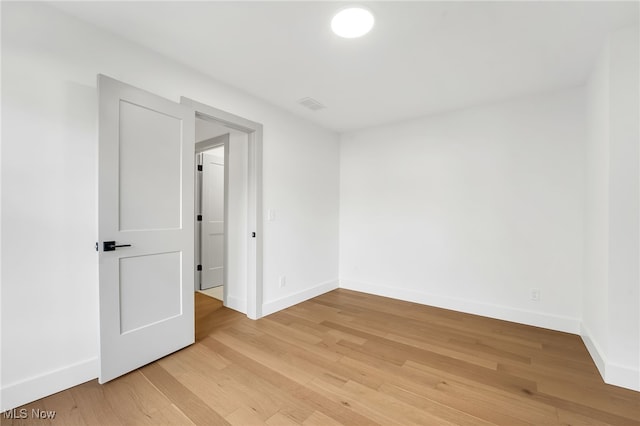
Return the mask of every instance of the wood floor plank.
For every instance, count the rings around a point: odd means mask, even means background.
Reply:
[[[157,363],[172,376],[177,380],[187,389],[197,395],[208,407],[224,417],[237,409],[242,405],[241,401],[237,401],[227,385],[228,376],[216,368],[211,368],[205,363],[195,361],[188,356],[183,356],[185,352],[182,352],[180,357],[168,357]]]
[[[569,403],[577,404],[588,407],[592,415],[605,421],[616,421],[622,423],[626,422],[623,418],[633,421],[640,421],[640,398],[635,398],[635,401],[628,399],[622,399],[608,393],[599,391],[598,389],[593,387],[575,386],[569,383],[558,380],[546,380],[541,382],[538,387],[538,392],[543,395],[555,398],[560,398]],[[615,417],[610,417],[605,413],[614,413]]]
[[[535,389],[537,384],[533,381],[506,375],[491,369],[485,368],[457,359],[447,357],[436,353],[395,342],[372,335],[360,331],[359,335],[367,339],[367,343],[359,347],[353,345],[352,349],[380,358],[383,362],[389,362],[396,365],[404,365],[408,360],[421,364],[426,364],[433,368],[454,371],[458,374],[467,377],[473,377],[477,380],[488,381],[495,386],[519,391]],[[349,327],[338,324],[330,324],[336,329],[349,329]]]
[[[258,414],[261,419],[265,420],[277,412],[284,398],[279,395],[278,389],[266,386],[263,381],[257,378],[250,380],[246,377],[243,370],[238,366],[231,364],[222,370],[206,371],[206,364],[195,366],[192,372],[188,375],[179,379],[182,384],[193,393],[197,393],[202,389],[206,389],[201,398],[206,404],[226,418],[232,412],[246,406]],[[310,409],[300,417],[305,418],[310,414]]]
[[[325,397],[330,400],[335,404],[339,404],[358,414],[360,416],[380,425],[393,425],[402,426],[404,419],[394,417],[392,413],[387,413],[379,411],[379,407],[374,406],[371,401],[359,399],[342,388],[321,380],[313,380],[307,385],[312,391]]]
[[[557,410],[559,422],[564,425],[570,425],[593,426],[615,426],[610,423],[605,423],[600,419],[596,419],[580,414],[562,409],[558,408]]]
[[[105,386],[99,384],[97,380],[94,380],[75,387],[62,393],[70,393],[76,402],[79,411],[85,424],[95,425],[106,424],[117,426],[125,424],[125,421],[120,418],[117,414],[118,407],[113,407],[110,402],[105,396]]]
[[[295,367],[290,364],[287,354],[280,352],[271,345],[266,347],[261,347],[252,339],[246,339],[246,335],[238,334],[236,330],[226,330],[215,335],[215,339],[237,351],[248,354],[250,358],[271,369],[279,371],[289,379],[299,384],[306,384],[315,377],[311,373]]]
[[[446,405],[420,395],[414,393],[395,385],[385,383],[378,389],[382,394],[389,395],[407,404],[418,408],[422,411],[432,413],[442,418],[447,418],[455,424],[463,426],[472,426],[493,425],[497,421],[514,426],[523,425],[527,424],[516,418],[486,413],[480,416],[473,415],[456,409],[450,405]],[[494,422],[485,419],[491,418]]]
[[[391,333],[387,333],[386,338],[389,340],[422,349],[465,362],[477,365],[481,367],[496,370],[498,369],[498,362],[481,358],[476,355],[471,355],[464,352],[447,348],[437,344],[420,341]]]
[[[254,322],[201,293],[195,295],[196,344],[103,385],[91,381],[24,406],[19,409],[57,411],[54,420],[1,418],[2,425],[141,425],[145,424],[311,426],[364,425],[407,425],[518,426],[531,425],[640,426],[640,393],[604,384],[579,336],[340,289],[322,295]]]
[[[476,382],[434,369],[427,370],[423,367],[416,369],[406,365],[399,367],[378,362],[372,362],[364,358],[358,359],[356,355],[352,357],[345,356],[340,362],[367,376],[376,376],[384,378],[379,390],[390,389],[387,385],[396,387],[402,390],[475,417],[499,424],[514,425],[530,423],[519,419],[519,413],[523,413],[540,424],[554,424],[547,422],[554,412],[553,407],[544,407],[539,402],[523,401],[510,393],[488,386],[476,387]],[[539,415],[542,410],[545,415]]]
[[[320,412],[316,411],[301,424],[304,426],[340,426],[341,424],[331,417],[327,416]]]
[[[265,423],[270,426],[298,426],[302,424],[302,423],[296,421],[287,415],[279,411],[269,418]]]
[[[369,405],[378,411],[385,414],[390,414],[395,418],[402,418],[404,424],[425,425],[423,424],[456,425],[450,411],[440,410],[426,410],[399,399],[394,395],[373,390],[354,381],[350,381],[341,388],[358,400],[367,401]]]
[[[219,425],[224,425],[229,424],[225,419],[207,405],[195,394],[182,385],[179,381],[162,368],[159,363],[153,363],[146,366],[141,369],[142,373],[157,389],[173,401],[176,406],[195,424],[200,425],[204,424]]]
[[[72,393],[70,392],[62,392],[55,394],[43,401],[43,405],[45,412],[55,412],[55,417],[51,420],[51,424],[54,424],[56,417],[58,422],[63,421],[65,425],[83,425],[85,421],[81,414],[76,401]]]
[[[616,411],[600,410],[589,405],[585,402],[589,399],[590,389],[586,388],[577,387],[571,384],[567,384],[572,391],[566,394],[561,397],[547,394],[538,390],[531,390],[524,387],[521,392],[514,392],[517,388],[511,389],[500,386],[496,386],[484,380],[479,380],[471,379],[481,387],[485,393],[491,390],[506,392],[514,396],[521,398],[525,397],[530,401],[531,405],[522,410],[523,415],[532,416],[536,411],[532,408],[538,403],[550,407],[561,408],[571,411],[586,414],[605,423],[609,423],[623,425],[640,425],[640,400],[636,396],[637,392],[629,391],[623,393],[630,396],[625,405],[625,410],[634,413],[633,417],[628,418]],[[439,373],[457,380],[463,378],[456,374],[450,374],[439,369],[408,361],[409,367],[415,368],[433,373]],[[581,402],[575,401],[571,394],[577,393],[582,394]],[[496,400],[495,396],[491,399]]]
[[[265,421],[254,411],[248,407],[240,407],[232,413],[225,417],[228,423],[232,425],[243,426],[249,426],[266,425]]]
[[[173,424],[177,425],[184,423],[183,416],[169,408],[173,403],[146,379],[139,369],[122,377],[118,380],[102,385],[104,392],[104,397],[109,403],[111,407],[116,407],[116,412],[122,423],[127,424],[152,425],[157,424]]]
[[[362,416],[346,408],[343,404],[337,403],[310,389],[291,379],[280,371],[270,368],[234,349],[214,339],[211,336],[203,341],[207,346],[231,360],[236,364],[241,366],[255,375],[286,391],[292,400],[304,403],[315,410],[330,416],[345,425],[378,424],[372,420]]]
[[[211,328],[219,324],[220,318],[215,312],[224,307],[222,301],[207,296],[199,292],[195,292],[194,296],[195,306],[195,340],[198,341],[207,336]]]
[[[313,413],[313,408],[302,402],[292,399],[289,393],[277,387],[260,377],[256,377],[253,373],[238,365],[233,365],[229,367],[228,373],[233,376],[235,380],[245,386],[246,389],[250,389],[245,396],[242,397],[245,401],[248,395],[251,399],[244,403],[262,414],[262,418],[267,419],[271,419],[276,413],[300,424]],[[268,405],[260,406],[267,403]]]
[[[432,389],[405,383],[401,386],[415,393],[440,402],[477,417],[498,424],[555,424],[556,413],[554,407],[532,399],[528,393],[518,393],[511,390],[493,386],[489,384],[437,369],[433,369],[419,364],[408,362],[403,368],[417,377],[421,377],[424,373],[431,381],[433,377],[439,377],[439,382],[435,385],[436,393]]]

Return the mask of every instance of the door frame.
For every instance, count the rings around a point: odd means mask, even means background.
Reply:
[[[262,318],[263,292],[263,247],[262,198],[262,160],[263,128],[262,124],[258,123],[196,101],[186,97],[180,97],[180,103],[190,107],[194,110],[194,118],[199,118],[206,121],[210,121],[246,133],[248,137],[248,171],[247,216],[248,243],[247,264],[247,316],[252,319]],[[194,233],[195,231],[195,218],[194,220]]]

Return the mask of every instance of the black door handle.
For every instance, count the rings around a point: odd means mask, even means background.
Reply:
[[[103,251],[115,251],[116,248],[125,247],[131,247],[131,244],[116,245],[116,241],[107,241],[103,242]]]

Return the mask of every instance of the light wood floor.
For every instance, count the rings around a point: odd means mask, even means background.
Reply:
[[[99,424],[298,425],[452,425],[640,425],[640,393],[603,384],[579,337],[571,335],[343,290],[336,290],[255,322],[220,305],[219,301],[197,294],[197,343],[183,350],[102,386],[92,381],[25,406],[26,409],[57,410],[55,421],[29,421],[35,424]],[[2,424],[26,424],[30,422],[4,420]]]

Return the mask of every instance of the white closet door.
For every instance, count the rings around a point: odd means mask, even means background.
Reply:
[[[203,167],[202,218],[202,263],[201,290],[224,285],[224,190],[225,186],[224,177],[224,157],[204,153],[202,162]]]

